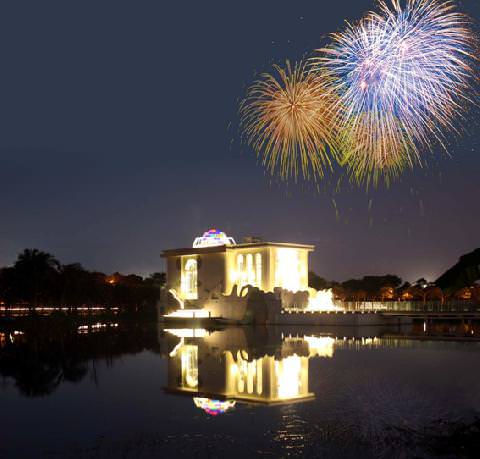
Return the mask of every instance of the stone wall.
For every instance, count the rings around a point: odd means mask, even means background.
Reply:
[[[380,313],[367,312],[365,313],[345,313],[341,312],[337,313],[313,312],[315,313],[289,312],[285,312],[275,315],[275,324],[302,325],[331,325],[354,326],[389,325],[402,325],[411,323],[413,319],[406,317],[387,317]]]

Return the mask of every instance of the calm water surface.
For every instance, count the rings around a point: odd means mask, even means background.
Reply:
[[[66,320],[44,319],[0,327],[0,457],[10,458],[211,457],[391,457],[473,457],[479,446],[480,382],[480,344],[476,341],[429,338],[421,331],[372,328],[358,329],[341,328],[337,329],[282,327],[261,328],[245,327],[214,331],[177,329],[165,331],[161,325],[101,321],[97,323]]]

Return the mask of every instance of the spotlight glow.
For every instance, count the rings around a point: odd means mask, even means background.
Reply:
[[[171,313],[164,315],[164,317],[171,318],[178,318],[193,319],[206,318],[210,317],[210,313],[208,310],[200,309],[180,309]]]

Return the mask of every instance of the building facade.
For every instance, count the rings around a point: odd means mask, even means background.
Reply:
[[[187,301],[192,303],[234,293],[240,295],[245,286],[255,287],[264,293],[273,292],[277,288],[293,292],[306,291],[308,287],[308,256],[315,246],[309,245],[258,241],[236,244],[234,240],[218,230],[212,229],[195,240],[191,248],[172,249],[163,251],[162,256],[166,259],[167,289],[174,294],[176,298],[183,302]]]

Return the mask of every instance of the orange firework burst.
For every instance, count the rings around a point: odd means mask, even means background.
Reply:
[[[292,67],[287,60],[285,69],[278,66],[274,67],[278,75],[265,74],[249,88],[246,99],[242,102],[240,110],[242,118],[241,124],[248,144],[262,157],[262,163],[271,174],[279,174],[280,178],[285,180],[291,177],[297,178],[300,171],[304,178],[323,178],[325,168],[331,168],[330,156],[336,153],[334,128],[337,109],[335,109],[337,97],[320,73],[307,71],[306,64],[300,62]]]
[[[417,156],[410,154],[415,147],[402,128],[397,118],[391,113],[366,112],[361,115],[347,119],[343,128],[339,130],[339,143],[341,147],[340,164],[347,168],[350,178],[360,184],[368,185],[372,182],[375,187],[382,179],[387,185],[400,175],[406,167],[412,167],[418,163]]]

